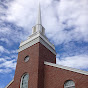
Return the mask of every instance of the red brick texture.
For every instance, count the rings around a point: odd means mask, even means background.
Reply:
[[[64,84],[66,80],[73,80],[75,83],[75,88],[88,88],[88,75],[85,75],[70,71],[66,70],[51,66],[45,65],[44,68],[44,88],[64,88]]]
[[[56,67],[45,65],[44,66],[44,61],[50,62],[52,63],[56,63],[56,55],[55,55],[40,43],[38,43],[18,53],[18,57],[16,69],[14,78],[14,82],[12,83],[11,84],[8,88],[20,88],[20,84],[22,75],[27,72],[28,74],[29,72],[29,75],[28,88],[64,88],[64,82],[67,80],[73,80],[75,82],[76,88],[88,88],[88,75],[85,75],[74,72],[69,71],[61,69]],[[30,58],[28,62],[26,62],[25,63],[24,58],[29,55]]]
[[[29,73],[29,77],[28,88],[44,88],[44,61],[48,61],[54,63],[56,63],[56,56],[50,51],[40,43],[38,43],[34,45],[18,53],[18,58],[15,72],[14,81],[8,88],[20,88],[20,84],[22,75],[25,73]],[[30,58],[28,62],[24,62],[24,58],[29,55]]]

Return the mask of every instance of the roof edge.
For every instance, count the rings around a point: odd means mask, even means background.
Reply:
[[[8,88],[10,84],[15,80],[13,78],[7,85],[7,86],[4,87],[7,88]]]
[[[42,44],[54,54],[56,55],[55,46],[50,42],[49,41],[46,37],[39,32],[36,33],[31,35],[28,39],[23,42],[20,43],[20,46],[18,50],[18,53],[22,51],[22,50],[26,50],[25,49],[30,47],[35,44],[40,42]]]
[[[73,68],[65,66],[52,63],[48,62],[45,61],[44,64],[47,65],[59,68],[71,71],[82,74],[87,75],[88,75],[88,71],[85,71]]]

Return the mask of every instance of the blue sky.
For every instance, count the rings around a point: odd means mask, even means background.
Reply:
[[[40,0],[41,5],[42,19],[42,24],[45,28],[46,35],[51,42],[55,45],[57,54],[57,64],[58,64],[75,68],[83,70],[88,71],[88,1],[86,0]],[[31,36],[32,28],[36,23],[37,14],[38,8],[38,2],[35,0],[0,0],[0,88],[4,88],[13,78],[14,76],[17,58],[18,55],[17,50],[21,41],[24,41],[30,34]]]

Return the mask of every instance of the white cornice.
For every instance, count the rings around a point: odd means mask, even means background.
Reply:
[[[73,68],[69,67],[56,64],[48,62],[44,62],[45,65],[47,65],[59,68],[67,70],[78,73],[86,75],[88,75],[88,71],[85,71]]]
[[[18,52],[19,52],[35,44],[39,42],[45,46],[47,48],[53,53],[56,55],[55,49],[54,45],[49,42],[49,41],[45,36],[38,32],[35,33],[28,37],[28,39],[23,42],[20,43],[20,48],[19,46]]]
[[[14,80],[15,79],[11,80],[7,86],[4,88],[8,88],[10,84],[14,81]]]

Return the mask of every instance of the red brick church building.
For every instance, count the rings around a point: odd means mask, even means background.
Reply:
[[[83,71],[81,70],[75,69],[68,67],[56,64],[56,57],[55,46],[51,43],[49,41],[45,35],[45,29],[42,25],[41,20],[41,16],[40,5],[39,8],[38,17],[36,25],[32,28],[32,35],[28,37],[28,39],[23,42],[20,43],[20,46],[18,50],[18,58],[15,72],[14,79],[4,88],[88,88],[88,73],[87,71]]]

